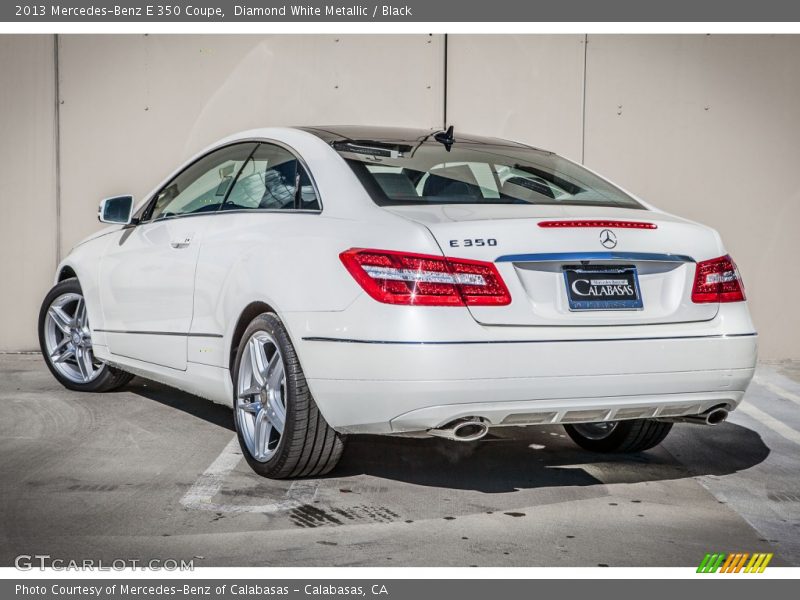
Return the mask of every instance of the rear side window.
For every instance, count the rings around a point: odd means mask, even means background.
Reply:
[[[306,170],[296,156],[286,149],[278,145],[262,143],[244,165],[230,192],[221,210],[321,210],[315,189]]]
[[[582,167],[550,152],[513,146],[457,142],[449,150],[441,143],[428,141],[412,145],[360,141],[355,142],[338,142],[333,145],[346,160],[378,205],[485,204],[531,204],[609,206],[640,209],[644,207],[631,197],[605,180]]]

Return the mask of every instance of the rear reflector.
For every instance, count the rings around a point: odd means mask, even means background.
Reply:
[[[488,306],[508,305],[511,301],[510,295],[494,264],[487,262],[383,250],[361,249],[355,248],[341,253],[340,258],[345,267],[366,292],[374,299],[388,304],[440,306]]]
[[[735,302],[745,300],[744,286],[736,266],[731,257],[728,255],[721,257],[697,263],[695,279],[692,294],[692,302],[697,303],[714,303]]]
[[[606,220],[563,220],[561,221],[542,221],[538,223],[538,227],[549,228],[610,228],[633,229],[657,229],[657,224],[645,222]]]

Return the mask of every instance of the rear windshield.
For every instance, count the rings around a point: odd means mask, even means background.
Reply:
[[[414,145],[395,144],[367,141],[334,142],[334,147],[346,160],[377,204],[384,206],[398,205],[463,204],[531,204],[609,206],[640,209],[645,208],[619,189],[583,168],[552,153],[522,147],[457,142],[448,150],[442,143],[429,141]]]

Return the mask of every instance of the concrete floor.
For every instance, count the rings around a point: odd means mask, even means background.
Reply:
[[[197,566],[287,565],[292,566],[473,566],[695,566],[707,551],[775,552],[774,565],[800,565],[800,364],[763,364],[741,410],[720,427],[677,425],[663,445],[647,453],[626,457],[597,456],[580,450],[557,428],[510,429],[473,447],[433,440],[371,437],[352,437],[339,469],[324,479],[276,483],[251,474],[235,446],[231,410],[137,378],[124,392],[86,396],[61,389],[36,355],[0,355],[0,566],[10,566],[18,554],[46,554],[63,559],[193,559]]]

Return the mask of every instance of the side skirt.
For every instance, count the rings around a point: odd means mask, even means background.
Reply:
[[[187,365],[186,371],[178,370],[134,359],[111,354],[107,347],[95,344],[94,349],[96,357],[113,366],[134,374],[226,406],[232,407],[233,386],[229,370],[225,368],[190,362]]]

